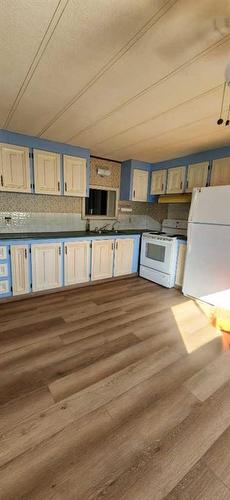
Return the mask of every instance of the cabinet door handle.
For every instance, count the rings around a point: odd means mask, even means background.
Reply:
[[[116,251],[118,248],[118,242],[116,242]]]
[[[135,190],[133,190],[133,196],[135,199]]]
[[[65,246],[65,253],[67,256],[67,246]]]
[[[187,179],[186,186],[188,189],[188,181]]]
[[[67,191],[67,182],[65,182],[65,191]]]
[[[114,245],[112,241],[111,249],[113,250],[114,249]]]
[[[60,181],[58,181],[58,191],[60,191]]]
[[[61,255],[61,246],[59,246],[59,255]]]
[[[183,186],[182,182],[182,180],[180,184],[180,189],[182,189],[182,184]]]
[[[164,191],[164,184],[162,182],[162,191]]]
[[[4,184],[3,179],[3,175],[1,175],[1,186],[3,187]]]
[[[24,256],[25,254],[25,259],[27,259],[27,249],[25,247]]]

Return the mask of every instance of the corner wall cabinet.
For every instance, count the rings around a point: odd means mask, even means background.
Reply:
[[[184,166],[179,166],[181,167],[170,168],[168,169],[167,190],[166,189],[167,194],[172,194],[183,193],[184,191],[185,180],[186,172],[186,167]]]
[[[28,293],[30,291],[29,272],[29,265],[28,261],[29,257],[29,245],[11,245],[11,259],[12,281],[12,287],[13,295],[20,295]]]
[[[225,157],[227,158],[218,159],[213,161],[213,163],[211,175],[211,186],[230,185],[230,157]]]
[[[208,181],[208,177],[209,163],[207,162],[202,162],[204,163],[190,164],[188,168],[186,186],[186,192],[192,192],[193,188],[200,187],[204,187],[207,185]]]
[[[39,291],[49,289],[53,289],[61,286],[62,284],[61,278],[62,260],[62,246],[60,242],[55,243],[33,244],[31,245],[32,263],[32,285],[33,291]]]
[[[64,194],[68,196],[86,197],[86,159],[77,157],[63,155],[64,175]]]
[[[149,174],[148,171],[134,168],[133,173],[133,177],[132,196],[132,200],[135,201],[147,202],[148,192],[148,178]]]
[[[64,245],[64,271],[65,269],[64,277],[65,275],[64,281],[65,285],[72,285],[74,284],[88,282],[90,278],[90,241],[77,241],[75,242],[66,242]]]
[[[120,196],[120,200],[135,201],[139,201],[143,202],[150,201],[149,182],[151,167],[150,163],[143,162],[136,160],[128,160],[123,162],[121,168]]]
[[[152,172],[151,177],[151,187],[150,194],[153,195],[157,195],[164,194],[166,190],[167,172],[166,168],[161,170],[157,170]]]
[[[60,168],[60,154],[39,150],[33,150],[34,162],[34,175],[35,189],[35,193],[43,194],[60,195],[61,193],[61,184],[60,179],[61,175]]]
[[[0,144],[0,191],[4,191],[19,192],[26,193],[31,192],[30,168],[29,159],[29,149],[25,147],[16,146],[9,144]]]

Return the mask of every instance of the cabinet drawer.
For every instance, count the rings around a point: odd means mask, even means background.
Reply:
[[[7,247],[5,246],[0,246],[0,260],[6,260],[7,258]]]
[[[8,267],[7,263],[0,263],[0,277],[7,277],[8,275]]]
[[[0,296],[5,294],[9,292],[9,284],[8,280],[0,280]]]

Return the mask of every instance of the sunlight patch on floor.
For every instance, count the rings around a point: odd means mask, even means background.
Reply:
[[[209,318],[194,300],[188,300],[187,302],[171,307],[172,312],[184,344],[188,353],[192,352],[204,345],[210,342],[217,337],[221,337],[221,333],[210,323],[210,316]]]

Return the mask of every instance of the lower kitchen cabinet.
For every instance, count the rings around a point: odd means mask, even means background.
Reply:
[[[60,242],[55,243],[37,244],[31,244],[32,264],[32,291],[38,291],[57,288],[62,286],[62,246]]]
[[[117,239],[115,243],[114,267],[114,276],[119,276],[129,274],[132,272],[132,267],[134,247],[134,240],[132,239]]]
[[[29,264],[28,260],[29,256],[29,245],[11,245],[11,263],[12,283],[12,287],[13,295],[18,295],[25,294],[30,292],[29,271]]]
[[[111,278],[113,274],[113,262],[114,244],[114,240],[92,240],[92,258],[91,277],[92,281],[102,279]]]
[[[70,285],[79,283],[88,282],[90,278],[90,241],[80,241],[78,242],[69,242],[64,244],[64,250],[65,254],[64,261],[65,274],[64,283],[66,285]]]

